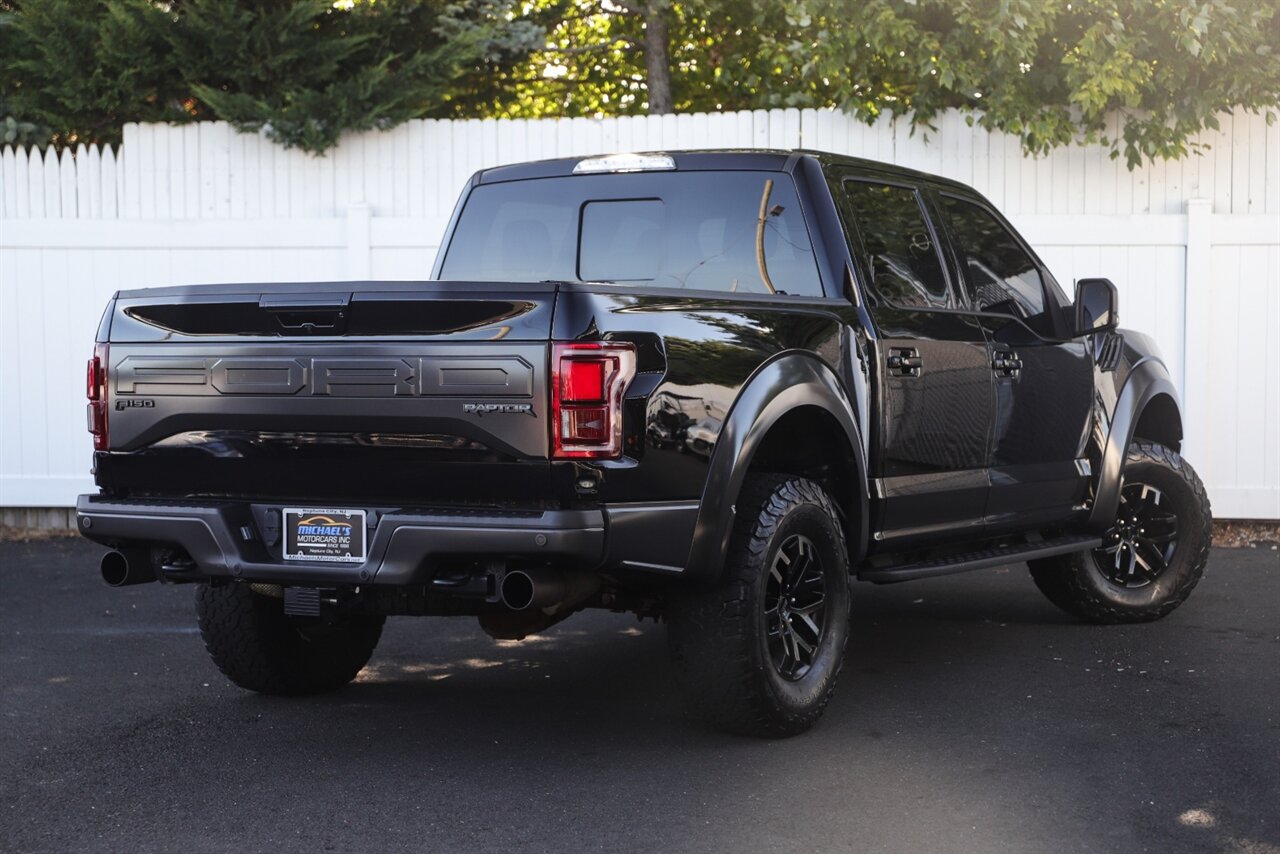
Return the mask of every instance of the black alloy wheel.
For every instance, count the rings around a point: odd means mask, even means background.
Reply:
[[[1122,490],[1116,523],[1104,538],[1104,544],[1092,552],[1097,567],[1110,582],[1124,588],[1141,588],[1153,583],[1168,569],[1178,545],[1178,517],[1162,490],[1144,482],[1129,482]]]
[[[821,559],[810,538],[797,534],[787,539],[778,549],[767,579],[764,601],[766,626],[770,656],[779,675],[790,681],[800,680],[810,671],[826,631],[826,582]]]

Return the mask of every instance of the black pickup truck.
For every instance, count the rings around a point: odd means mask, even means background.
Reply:
[[[584,608],[605,608],[665,620],[674,664],[694,709],[724,730],[761,735],[796,734],[817,720],[833,691],[848,637],[851,580],[894,582],[1024,561],[1050,601],[1089,622],[1156,620],[1182,603],[1201,576],[1210,544],[1210,512],[1202,483],[1178,454],[1183,431],[1175,389],[1151,339],[1117,327],[1116,290],[1107,279],[1079,280],[1072,304],[1040,260],[997,211],[970,187],[918,172],[824,153],[736,151],[619,155],[503,166],[478,172],[463,191],[429,281],[192,286],[118,292],[106,309],[87,376],[98,494],[78,499],[79,531],[111,549],[100,568],[110,584],[196,582],[199,625],[213,660],[234,683],[262,693],[304,694],[342,687],[369,661],[387,615],[472,615],[494,637],[525,638]]]

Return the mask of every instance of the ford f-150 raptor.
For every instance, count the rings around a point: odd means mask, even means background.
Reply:
[[[429,281],[214,285],[119,291],[105,310],[87,377],[97,493],[78,499],[79,531],[109,548],[100,571],[110,584],[195,582],[199,626],[215,664],[236,684],[257,692],[305,695],[349,683],[370,659],[387,615],[472,615],[494,637],[524,638],[586,607],[633,612],[667,622],[671,655],[692,707],[716,726],[738,733],[787,736],[811,726],[832,695],[849,635],[850,581],[894,582],[1024,561],[1047,598],[1081,619],[1102,623],[1156,620],[1179,605],[1199,580],[1208,554],[1211,518],[1203,485],[1179,453],[1183,430],[1175,388],[1151,338],[1117,328],[1117,291],[1106,278],[1077,281],[1073,303],[1009,222],[970,187],[918,172],[819,152],[675,152],[566,159],[484,169],[465,186]]]

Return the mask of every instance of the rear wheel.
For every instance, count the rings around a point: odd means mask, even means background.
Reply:
[[[231,583],[218,586],[200,584],[196,601],[200,630],[208,651],[218,668],[239,687],[264,694],[299,695],[332,691],[350,682],[367,663],[379,640],[385,618],[380,616],[351,616],[327,618],[294,617],[285,614],[282,599],[254,592],[248,583]]]
[[[1117,519],[1098,549],[1028,562],[1036,585],[1054,604],[1080,618],[1094,623],[1121,623],[1151,621],[1167,615],[1185,601],[1203,574],[1211,539],[1211,513],[1205,488],[1192,468],[1174,450],[1155,443],[1134,442],[1127,455]]]
[[[817,721],[833,693],[848,638],[849,600],[848,560],[842,530],[832,501],[813,481],[781,475],[750,476],[738,504],[735,528],[722,578],[712,590],[683,595],[670,604],[669,648],[692,710],[718,728],[732,733],[770,737],[788,736],[804,731]]]

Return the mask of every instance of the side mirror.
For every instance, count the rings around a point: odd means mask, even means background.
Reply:
[[[1108,278],[1087,278],[1077,281],[1074,308],[1074,325],[1073,334],[1077,337],[1102,332],[1109,332],[1118,326],[1118,293],[1116,287]]]

